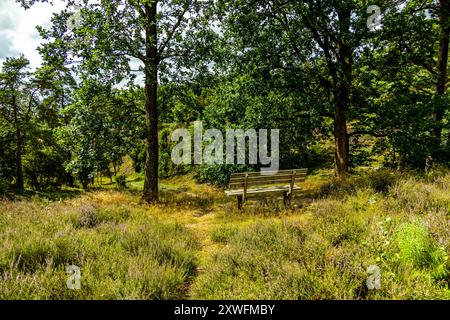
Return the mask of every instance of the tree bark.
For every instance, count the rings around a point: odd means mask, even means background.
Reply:
[[[67,185],[72,188],[74,187],[74,180],[71,174],[69,173],[66,174]]]
[[[157,71],[158,63],[157,40],[157,27],[156,23],[157,7],[156,0],[154,2],[145,6],[146,19],[147,23],[146,30],[146,52],[145,75],[145,97],[146,125],[147,133],[146,150],[145,173],[143,196],[143,200],[149,203],[158,202],[158,162],[159,158],[158,135],[158,122],[157,99]]]
[[[14,120],[16,139],[16,150],[15,154],[17,178],[17,184],[16,186],[18,191],[23,191],[24,189],[23,167],[22,166],[22,134],[21,134],[18,110],[15,93],[12,99],[13,112],[14,112],[13,116]]]
[[[75,183],[74,178],[70,172],[66,172],[66,180],[69,187],[73,188],[75,185]],[[71,151],[69,150],[67,153],[67,159],[72,159]]]
[[[348,173],[349,167],[349,136],[347,130],[347,112],[349,107],[352,82],[352,74],[353,64],[352,49],[348,41],[350,30],[350,24],[351,10],[347,7],[337,11],[339,20],[340,36],[337,43],[338,53],[337,57],[339,68],[337,83],[334,83],[334,95],[336,103],[336,107],[334,119],[335,154],[336,175],[342,179]]]
[[[447,70],[449,47],[450,26],[448,20],[449,10],[450,6],[448,0],[440,0],[440,17],[439,48],[437,67],[437,72],[436,95],[438,97],[433,116],[435,123],[434,136],[439,145],[440,145],[442,138],[442,127],[441,123],[445,112],[441,97],[445,94],[447,79]]]
[[[334,122],[335,153],[336,177],[343,178],[348,173],[349,165],[349,137],[347,133],[347,122],[346,115],[347,111],[345,107],[339,106],[337,109]]]
[[[23,167],[22,164],[22,136],[19,127],[17,127],[16,130],[16,156],[17,176],[17,188],[19,191],[23,191],[24,189]]]

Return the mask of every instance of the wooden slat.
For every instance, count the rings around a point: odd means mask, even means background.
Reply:
[[[284,193],[289,191],[290,187],[291,186],[288,185],[284,186],[274,187],[264,188],[260,188],[248,189],[247,192],[247,196],[251,195],[255,195],[267,193]],[[235,196],[242,195],[244,191],[243,189],[237,189],[235,190],[229,190],[225,191],[226,195],[229,196]],[[300,190],[303,188],[294,185],[293,190]]]
[[[256,176],[248,177],[247,179],[249,182],[254,181],[267,181],[269,182],[274,180],[287,179],[291,179],[292,175],[293,174],[280,174],[282,175],[264,176]],[[240,177],[238,178],[231,178],[229,182],[230,183],[237,183],[245,181],[245,177]],[[306,176],[306,174],[302,175],[299,175],[295,177],[302,178]]]
[[[292,179],[290,178],[286,178],[282,179],[278,179],[270,181],[264,180],[265,181],[260,181],[256,180],[250,181],[247,182],[247,187],[260,186],[266,185],[281,184],[290,184]],[[229,188],[232,189],[239,188],[243,188],[246,182],[242,181],[240,182],[234,182],[229,184]],[[295,180],[295,182],[304,182],[305,180],[304,178],[300,178]]]
[[[291,178],[293,174],[288,174],[282,173],[284,174],[280,174],[269,176],[253,176],[246,178],[250,181],[260,181],[269,180],[280,179]],[[245,180],[245,177],[231,177],[229,182],[240,182]],[[306,173],[302,173],[294,175],[297,178],[303,178],[303,179],[307,176]]]
[[[297,175],[298,174],[307,173],[308,169],[306,168],[303,168],[299,169],[280,170],[276,171],[265,171],[262,175],[261,171],[253,172],[248,172],[248,176],[250,177],[257,176],[264,176],[280,174],[292,174],[292,171],[295,170]],[[245,177],[245,173],[231,173],[231,178]]]
[[[289,177],[288,179],[280,179],[272,181],[257,181],[247,182],[247,187],[258,186],[276,184],[286,184],[290,182],[290,181]],[[237,183],[230,183],[229,186],[231,188],[243,188],[245,184],[245,182],[239,182]]]
[[[292,177],[281,177],[283,178],[265,179],[259,179],[247,180],[247,184],[250,186],[255,184],[256,182],[258,186],[258,184],[263,183],[270,185],[271,184],[275,184],[279,183],[290,182],[292,181]],[[233,180],[227,185],[235,185],[240,184],[238,185],[243,185],[245,181],[243,180]],[[304,182],[307,179],[304,177],[295,177],[293,182],[296,183]]]

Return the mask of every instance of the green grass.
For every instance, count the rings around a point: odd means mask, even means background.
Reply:
[[[344,181],[332,181],[329,172],[321,172],[310,176],[304,185],[305,191],[295,197],[291,208],[283,209],[280,199],[247,202],[242,211],[237,211],[234,199],[227,199],[221,189],[195,183],[190,175],[176,177],[162,181],[161,203],[151,206],[140,203],[140,195],[133,184],[141,183],[140,178],[126,181],[131,190],[115,190],[110,185],[88,192],[76,190],[28,195],[0,201],[0,299],[450,299],[450,218],[450,173],[444,170],[427,174],[399,173],[382,170],[357,174]],[[71,264],[81,268],[81,290],[69,290],[66,285],[69,275],[65,270]],[[368,267],[377,265],[381,272],[381,290],[367,290]]]
[[[178,299],[186,297],[186,291],[196,272],[197,259],[194,254],[199,245],[192,234],[180,225],[175,223],[164,223],[149,215],[147,211],[140,208],[134,209],[114,203],[100,205],[105,195],[101,195],[96,199],[83,198],[71,203],[52,203],[48,205],[35,200],[31,202],[4,203],[0,227],[0,299]],[[81,267],[81,290],[69,290],[66,285],[67,277],[66,268],[71,264]]]
[[[450,250],[450,208],[449,175],[442,176],[432,181],[425,181],[411,177],[394,179],[391,172],[387,178],[376,176],[375,182],[370,180],[374,173],[370,173],[360,187],[351,186],[351,179],[345,182],[346,186],[334,189],[339,193],[313,203],[304,212],[310,217],[306,223],[292,223],[285,219],[268,223],[253,223],[227,239],[228,246],[213,256],[205,270],[197,279],[193,288],[193,297],[201,299],[449,299],[450,265],[448,258]],[[382,286],[380,290],[367,290],[367,269],[372,265],[380,266]],[[384,187],[384,181],[388,181],[388,187]]]

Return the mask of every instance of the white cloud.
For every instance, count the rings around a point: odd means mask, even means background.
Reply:
[[[40,37],[36,27],[38,25],[49,28],[51,24],[51,17],[53,13],[58,12],[65,8],[65,4],[59,0],[55,0],[53,5],[46,3],[37,3],[27,10],[23,9],[15,0],[0,0],[0,62],[9,56],[16,56],[22,53],[29,59],[32,68],[36,68],[41,64],[42,60],[36,48],[44,41]]]

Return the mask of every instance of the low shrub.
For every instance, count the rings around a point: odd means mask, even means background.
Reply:
[[[343,179],[335,179],[331,182],[321,185],[319,192],[319,196],[324,197],[332,196],[335,197],[343,197],[354,194],[358,190],[368,188],[381,193],[387,193],[391,187],[395,185],[396,181],[400,178],[400,174],[386,169],[382,169],[380,170],[372,170],[363,174],[355,174]]]
[[[327,253],[326,247],[322,241],[316,237],[309,239],[301,228],[294,224],[290,223],[279,224],[280,223],[256,223],[240,231],[229,239],[228,246],[220,253],[215,255],[210,264],[204,269],[208,270],[199,276],[194,284],[193,291],[193,297],[200,299],[304,299],[351,298],[364,278],[364,270],[360,267],[353,264],[351,257],[345,254],[340,250]]]
[[[8,189],[8,184],[7,182],[0,173],[0,196],[2,196],[6,194]]]
[[[448,258],[444,248],[437,246],[430,235],[426,227],[420,223],[406,223],[400,226],[396,235],[396,240],[399,250],[399,260],[404,264],[412,264],[415,268],[422,269],[428,269],[435,278],[441,279],[446,277],[450,273],[446,266],[447,260]]]
[[[79,217],[76,222],[75,227],[80,228],[92,228],[97,226],[100,222],[100,220],[98,216],[98,207],[92,204],[86,204],[82,206],[81,206],[79,210]]]
[[[87,203],[76,200],[60,204],[41,204],[34,202],[22,202],[8,209],[14,214],[6,213],[0,216],[0,299],[186,299],[189,285],[196,272],[198,243],[195,237],[187,230],[179,224],[164,223],[143,214],[146,210],[123,208],[114,203],[100,207],[93,202]],[[70,265],[77,265],[81,271],[81,290],[69,290],[66,285],[70,275],[65,269]]]
[[[369,182],[358,181],[362,186],[349,193],[346,188],[344,198],[331,198],[317,200],[307,207],[305,217],[301,223],[287,222],[288,216],[281,219],[253,223],[230,234],[227,228],[211,231],[212,238],[227,245],[218,251],[195,281],[192,290],[192,297],[200,299],[448,299],[449,266],[448,255],[450,251],[449,222],[447,213],[442,210],[442,203],[449,194],[445,195],[437,181],[430,186],[439,200],[425,197],[426,206],[429,210],[426,216],[417,211],[405,212],[395,205],[397,198],[393,196],[398,188],[402,189],[408,181],[385,178],[376,178]],[[369,290],[367,286],[369,271],[374,265],[380,269],[381,290]]]
[[[426,183],[415,178],[408,178],[410,179],[403,180],[399,182],[392,188],[390,193],[391,199],[389,203],[391,208],[399,211],[417,214],[424,214],[435,211],[439,211],[441,210],[450,214],[450,188],[448,185],[437,183],[432,184],[430,183]]]
[[[232,173],[241,172],[250,172],[255,170],[251,167],[246,165],[229,165],[226,164],[222,165],[203,165],[198,168],[196,172],[195,179],[199,182],[203,183],[207,183],[221,187],[225,187],[228,183]]]
[[[399,178],[399,174],[387,169],[383,169],[381,170],[373,170],[369,171],[367,175],[367,179],[369,184],[368,186],[377,192],[386,193],[388,192],[390,188],[394,185]]]
[[[217,227],[211,230],[211,239],[215,242],[222,243],[226,243],[238,232],[238,228],[233,226],[220,226],[222,227]]]
[[[127,188],[126,179],[126,175],[117,175],[115,179],[116,181],[117,186],[120,188]]]

